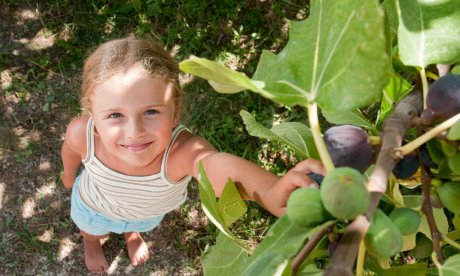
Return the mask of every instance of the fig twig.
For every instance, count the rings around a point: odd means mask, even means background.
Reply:
[[[418,83],[407,96],[397,103],[394,111],[385,121],[382,128],[382,142],[380,151],[373,171],[368,180],[368,188],[371,193],[371,201],[368,208],[367,214],[359,216],[347,226],[345,233],[341,240],[335,253],[332,257],[330,264],[327,268],[324,275],[353,275],[352,271],[357,255],[360,243],[368,228],[373,215],[383,194],[384,194],[387,188],[388,178],[397,162],[398,159],[393,157],[393,149],[401,146],[404,134],[412,125],[412,119],[420,114],[422,110],[422,97],[419,83]]]
[[[446,235],[442,235],[442,239],[448,244],[454,247],[459,250],[460,250],[460,244],[451,239]]]
[[[426,109],[427,105],[426,104],[426,100],[428,92],[428,82],[426,72],[424,67],[422,67],[420,73],[420,77],[422,85],[423,104],[423,109]]]
[[[431,139],[436,137],[440,134],[454,125],[460,118],[460,112],[454,116],[450,118],[442,123],[431,129],[422,135],[418,137],[412,141],[408,143],[403,146],[395,148],[394,151],[396,156],[405,155],[411,152],[419,147]]]
[[[441,245],[442,235],[439,230],[437,226],[434,218],[433,211],[431,204],[430,195],[430,185],[432,176],[428,168],[421,162],[422,182],[422,194],[423,200],[422,207],[422,211],[425,215],[428,223],[432,238],[433,250],[438,261],[441,265],[444,262],[442,252]]]
[[[357,261],[356,268],[356,275],[358,276],[362,276],[363,274],[364,262],[366,250],[366,248],[363,240],[361,240],[359,248]]]
[[[332,227],[327,227],[312,236],[308,241],[303,248],[296,256],[293,260],[292,263],[292,275],[296,275],[298,271],[298,270],[305,259],[306,259],[323,237],[332,232]]]
[[[322,162],[327,171],[328,172],[334,169],[334,165],[323,138],[321,134],[321,131],[318,116],[318,107],[316,103],[312,102],[307,105],[308,117],[309,122],[313,137],[315,144]]]

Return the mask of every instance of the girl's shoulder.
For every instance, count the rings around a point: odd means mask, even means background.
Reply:
[[[83,116],[77,117],[72,120],[67,127],[65,137],[65,141],[70,147],[74,151],[78,153],[83,157],[86,156],[87,148],[86,150],[87,144],[86,137],[87,125],[89,118],[88,114]]]
[[[204,156],[217,152],[217,150],[205,139],[197,135],[195,135],[187,131],[182,131],[174,143],[169,154],[168,159],[168,168],[174,168],[184,173],[189,175],[196,176],[198,163]]]

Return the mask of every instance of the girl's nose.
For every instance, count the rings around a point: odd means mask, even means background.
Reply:
[[[141,119],[132,119],[128,124],[127,130],[127,134],[129,138],[134,139],[140,138],[144,136],[145,134],[144,124],[143,123]]]

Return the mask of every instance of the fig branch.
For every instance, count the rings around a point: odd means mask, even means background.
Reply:
[[[429,170],[422,162],[421,166],[422,176],[422,197],[423,195],[422,211],[426,216],[432,238],[432,243],[434,252],[438,262],[442,264],[444,262],[442,253],[441,244],[441,240],[442,236],[437,226],[434,218],[433,211],[431,204],[430,195],[430,185],[432,177]]]
[[[419,83],[416,84],[410,94],[397,103],[394,111],[385,121],[382,128],[382,139],[381,148],[376,161],[374,170],[368,180],[368,189],[371,194],[371,201],[366,215],[360,215],[348,225],[337,249],[331,260],[330,264],[327,268],[324,275],[353,275],[352,271],[357,255],[360,244],[369,226],[374,213],[381,198],[387,189],[388,177],[392,171],[398,160],[393,154],[393,149],[401,146],[404,134],[412,125],[412,119],[420,114],[423,106],[422,99],[422,95]]]
[[[308,255],[313,251],[316,246],[321,240],[323,237],[332,232],[332,228],[331,227],[327,227],[327,228],[322,229],[311,237],[300,252],[295,257],[292,262],[292,275],[296,275],[298,271],[299,268]]]

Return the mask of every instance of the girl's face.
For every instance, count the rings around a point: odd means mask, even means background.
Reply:
[[[178,122],[176,106],[174,98],[174,88],[162,78],[152,76],[140,65],[136,65],[118,73],[109,79],[95,86],[94,92],[91,98],[91,112],[97,133],[103,146],[104,151],[117,159],[121,160],[124,164],[136,167],[143,167],[147,166],[160,157],[166,148],[171,138],[173,129]]]

